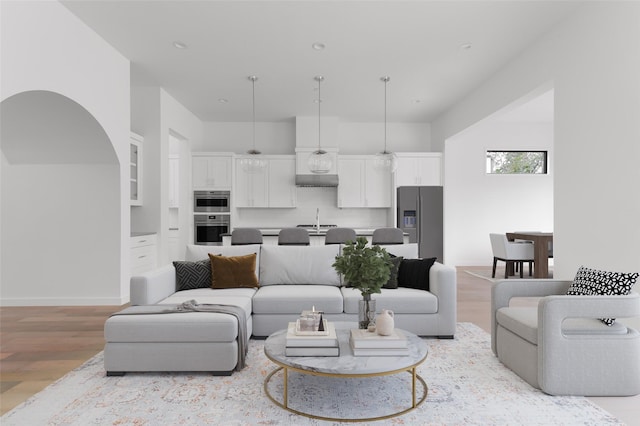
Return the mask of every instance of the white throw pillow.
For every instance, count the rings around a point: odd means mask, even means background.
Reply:
[[[339,251],[338,245],[316,246],[289,246],[263,245],[261,251],[260,274],[260,286],[283,284],[314,284],[340,286],[340,280],[338,274],[332,266]]]
[[[418,259],[418,243],[406,243],[408,244],[386,245],[379,245],[383,248],[389,253],[395,256],[400,257],[400,256],[406,259]]]

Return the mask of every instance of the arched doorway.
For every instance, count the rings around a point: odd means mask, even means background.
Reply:
[[[0,296],[3,305],[69,305],[92,304],[119,296],[120,284],[120,166],[111,141],[98,121],[82,106],[69,98],[50,91],[30,91],[17,94],[2,101],[0,115],[1,167],[0,195],[1,205]]]

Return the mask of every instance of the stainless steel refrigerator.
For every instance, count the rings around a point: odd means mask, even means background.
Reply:
[[[418,243],[420,257],[425,258],[436,257],[439,262],[443,262],[443,186],[418,186],[414,187],[397,187],[397,226],[409,234],[409,243]]]

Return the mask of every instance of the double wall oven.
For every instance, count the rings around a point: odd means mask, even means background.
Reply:
[[[222,235],[230,233],[231,229],[230,224],[230,191],[194,191],[194,243],[198,245],[222,245]]]

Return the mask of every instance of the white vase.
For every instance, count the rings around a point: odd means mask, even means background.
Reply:
[[[376,328],[377,334],[384,336],[391,335],[394,329],[394,312],[390,310],[383,309],[380,314],[377,315],[376,320]]]

